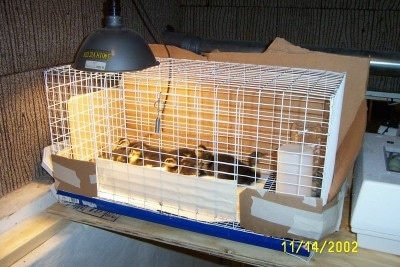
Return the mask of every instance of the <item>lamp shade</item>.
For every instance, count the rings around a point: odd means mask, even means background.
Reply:
[[[78,70],[101,72],[115,72],[138,71],[160,64],[155,58],[150,48],[141,36],[133,30],[128,28],[122,27],[121,18],[118,16],[106,17],[107,22],[107,26],[94,32],[87,37],[81,45],[76,55],[75,61],[71,66]]]

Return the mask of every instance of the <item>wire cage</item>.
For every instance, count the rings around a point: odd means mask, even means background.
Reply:
[[[104,199],[200,221],[240,223],[238,196],[245,187],[287,194],[321,198],[326,203],[333,176],[339,129],[345,78],[345,74],[319,70],[233,63],[159,58],[160,65],[139,72],[113,73],[91,73],[74,70],[69,65],[51,68],[45,71],[45,78],[53,153],[73,159],[96,162],[98,197]]]

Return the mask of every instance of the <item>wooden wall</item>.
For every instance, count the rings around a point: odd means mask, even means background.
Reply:
[[[0,181],[0,197],[33,180],[47,175],[41,167],[42,153],[44,147],[50,145],[50,135],[47,117],[46,100],[43,78],[43,70],[49,67],[72,62],[77,48],[87,34],[101,27],[103,0],[33,0],[29,1],[16,0],[12,1],[0,1],[0,21],[2,27],[0,37]],[[179,31],[206,38],[236,40],[245,40],[270,42],[277,36],[282,37],[295,44],[383,51],[400,51],[400,0],[331,1],[317,0],[306,1],[290,0],[170,0],[164,1],[152,0],[142,1],[144,7],[156,28],[163,30],[166,25],[171,24]],[[147,29],[138,14],[132,1],[122,1],[122,14],[125,25],[135,29],[150,43],[160,41],[156,31]],[[370,86],[375,90],[400,92],[400,81],[398,77],[371,77]]]
[[[43,75],[44,69],[53,66],[71,63],[78,47],[86,35],[102,26],[103,10],[103,0],[33,0],[29,1],[21,0],[13,1],[0,1],[0,20],[1,24],[0,47],[0,148],[0,197],[28,183],[34,179],[45,179],[48,175],[41,166],[43,148],[50,145],[50,133],[47,116],[47,106]],[[160,1],[154,0],[143,3],[147,11],[154,21],[156,27],[174,23],[172,16],[176,16],[178,6],[175,1]],[[122,1],[122,15],[125,25],[135,29],[149,42],[155,42],[138,15],[132,1]]]
[[[217,39],[257,41],[264,41],[269,44],[275,37],[281,37],[297,45],[309,47],[321,47],[392,52],[396,52],[399,61],[400,47],[400,1],[382,0],[378,1],[372,0],[355,1],[339,0],[332,1],[316,0],[303,1],[295,0],[273,0],[267,1],[257,0],[182,0],[180,10],[181,24],[176,27],[182,32],[199,36],[204,38]],[[394,77],[370,76],[369,90],[400,93],[400,77]]]
[[[180,27],[182,31],[208,38],[223,39],[263,41],[269,42],[277,36],[283,37],[289,41],[301,45],[311,45],[372,50],[399,51],[400,45],[398,38],[400,31],[400,2],[387,0],[375,1],[354,1],[340,0],[332,1],[314,0],[306,1],[284,0],[274,0],[268,1],[256,0],[182,0],[180,9],[182,18]]]

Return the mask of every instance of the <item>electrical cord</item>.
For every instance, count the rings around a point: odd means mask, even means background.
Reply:
[[[167,52],[168,58],[170,58],[170,52],[167,47],[161,33],[160,32],[155,26],[143,5],[140,0],[132,0],[132,2],[136,9],[139,15],[147,30],[150,34],[156,43],[162,44]],[[155,31],[158,38],[158,40],[150,28],[151,27],[154,31]],[[145,17],[141,14],[144,13]],[[148,22],[150,26],[149,28]]]
[[[162,44],[165,49],[167,53],[167,58],[171,58],[170,52],[168,48],[165,43],[161,33],[155,26],[143,5],[140,0],[131,0],[136,9],[140,17],[146,28],[156,43]],[[161,92],[158,96],[158,99],[155,101],[154,106],[157,110],[157,116],[155,124],[155,133],[159,133],[161,128],[160,126],[161,122],[161,118],[164,114],[170,91],[171,83],[171,62],[169,65],[168,79],[166,95],[162,106],[160,111],[160,102]],[[159,39],[157,42],[157,39],[150,28],[152,28],[156,33]],[[143,17],[142,12],[144,15]]]

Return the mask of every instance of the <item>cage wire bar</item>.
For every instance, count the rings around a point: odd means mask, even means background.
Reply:
[[[160,65],[139,72],[114,74],[110,73],[91,73],[74,70],[69,65],[51,68],[45,71],[45,78],[53,153],[73,159],[96,161],[98,194],[99,198],[171,214],[189,219],[214,223],[232,222],[232,228],[239,223],[239,211],[238,194],[247,187],[286,194],[321,198],[326,203],[333,175],[338,139],[345,78],[345,74],[321,70],[232,63],[158,58]]]

